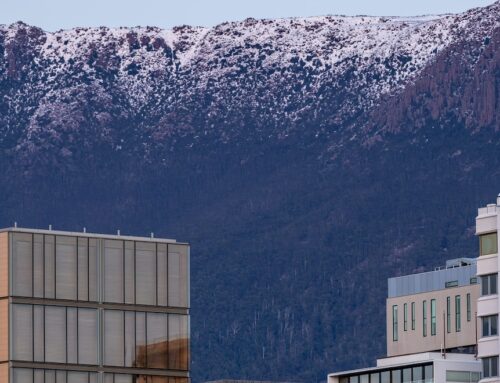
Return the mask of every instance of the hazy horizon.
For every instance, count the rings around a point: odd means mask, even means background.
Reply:
[[[228,21],[240,21],[250,17],[259,19],[305,17],[329,15],[402,16],[402,17],[459,13],[471,8],[486,6],[496,2],[491,0],[441,0],[437,2],[429,0],[408,3],[397,0],[383,0],[376,2],[365,0],[337,1],[319,0],[306,4],[298,0],[276,0],[272,2],[264,0],[256,0],[252,3],[227,0],[213,0],[209,2],[198,0],[187,0],[180,2],[153,0],[144,0],[139,3],[129,0],[101,2],[97,0],[89,0],[85,2],[69,2],[62,0],[47,0],[42,2],[34,0],[5,0],[0,18],[0,24],[9,24],[20,21],[52,31],[77,27],[96,27],[100,26],[115,27],[154,26],[167,29],[181,25],[186,25],[210,27]]]

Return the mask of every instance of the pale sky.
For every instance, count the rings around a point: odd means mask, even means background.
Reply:
[[[29,24],[38,26],[49,31],[71,28],[77,26],[158,26],[164,28],[187,24],[189,25],[212,26],[222,22],[242,20],[248,17],[261,18],[301,17],[333,14],[391,16],[395,15],[408,16],[427,14],[457,13],[472,8],[492,4],[494,0],[1,0],[0,24],[7,24],[21,20]]]

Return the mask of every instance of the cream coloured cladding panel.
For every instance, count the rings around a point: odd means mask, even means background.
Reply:
[[[485,275],[495,273],[499,272],[498,271],[498,255],[494,254],[490,255],[487,255],[481,256],[477,258],[477,275]]]
[[[496,294],[494,295],[490,295],[484,296],[479,298],[477,302],[477,313],[478,317],[488,315],[498,314],[498,295]]]
[[[444,289],[430,292],[387,299],[386,307],[387,351],[387,356],[393,356],[441,350],[445,344],[447,349],[462,346],[474,345],[476,341],[476,332],[479,327],[475,319],[476,303],[480,293],[480,284],[476,284],[461,287]],[[398,340],[393,342],[393,321],[392,314],[394,305],[398,305]],[[457,332],[455,326],[455,296],[460,296],[460,314],[461,330]],[[436,299],[436,335],[431,335],[431,299]],[[425,299],[427,307],[427,335],[423,337],[423,303]],[[450,332],[445,332],[445,324],[447,320],[447,297],[450,297],[450,316],[451,325]],[[413,301],[415,305],[415,329],[412,330],[411,305]],[[407,303],[407,330],[404,330],[404,303]],[[470,294],[470,321],[467,320],[467,294]]]
[[[499,345],[499,337],[497,336],[492,336],[490,337],[485,337],[478,340],[478,357],[485,357],[498,355]]]
[[[498,230],[497,229],[497,215],[495,214],[493,215],[485,216],[476,218],[476,234],[481,234],[490,232]]]

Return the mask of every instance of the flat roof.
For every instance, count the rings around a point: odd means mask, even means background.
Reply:
[[[447,262],[448,267],[442,268],[438,268],[432,271],[418,273],[404,276],[394,277],[388,279],[388,298],[391,298],[416,294],[433,291],[442,290],[448,287],[460,287],[475,284],[470,281],[476,277],[476,259],[462,258],[457,260],[452,260]],[[460,263],[455,267],[453,262],[466,259],[471,262],[468,264]],[[447,286],[447,282],[453,282],[453,285]],[[475,283],[479,282],[476,278]]]
[[[474,354],[446,353],[446,359],[443,359],[442,354],[438,352],[427,352],[425,353],[421,353],[409,355],[384,358],[377,360],[377,366],[359,369],[343,371],[328,374],[328,376],[337,376],[354,375],[364,373],[368,373],[374,371],[378,371],[401,367],[429,363],[438,360],[446,362],[454,362],[458,361],[467,362],[472,362],[476,361]],[[390,362],[394,359],[394,363]]]
[[[165,243],[185,245],[189,245],[189,243],[183,242],[178,242],[174,239],[159,238],[153,237],[145,237],[125,235],[117,235],[86,232],[63,231],[59,230],[38,229],[14,227],[9,227],[0,229],[0,232],[10,232],[27,233],[40,234],[53,235],[70,236],[90,238],[97,238],[119,240],[125,240],[145,242]]]

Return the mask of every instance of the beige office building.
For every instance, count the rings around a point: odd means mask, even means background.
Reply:
[[[479,209],[476,219],[476,233],[479,238],[479,257],[477,261],[477,273],[481,280],[481,296],[478,300],[477,305],[477,310],[481,325],[480,337],[478,341],[478,355],[482,362],[483,368],[483,377],[482,382],[500,382],[499,373],[499,364],[500,342],[498,334],[498,317],[500,310],[498,295],[498,275],[500,268],[500,261],[498,256],[499,240],[498,231],[500,227],[500,194],[496,202]]]
[[[163,239],[16,228],[0,230],[0,383],[189,383],[189,244]]]
[[[388,282],[389,292],[386,306],[387,320],[387,357],[435,351],[440,352],[464,352],[475,353],[478,323],[476,316],[476,304],[481,289],[476,276],[476,259],[463,258],[448,261],[444,267],[428,272],[394,278],[390,278]]]

